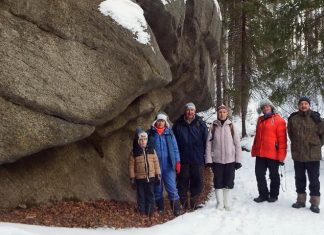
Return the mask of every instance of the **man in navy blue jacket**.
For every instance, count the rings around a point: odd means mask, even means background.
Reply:
[[[190,205],[192,209],[196,209],[200,207],[197,203],[197,200],[202,191],[203,185],[203,181],[204,159],[206,142],[208,131],[206,124],[203,122],[202,118],[196,115],[196,106],[192,103],[187,103],[185,106],[185,113],[174,123],[173,129],[178,145],[180,153],[181,168],[180,173],[178,176],[178,189],[181,203],[185,210],[189,204],[188,195],[188,191],[190,191]]]

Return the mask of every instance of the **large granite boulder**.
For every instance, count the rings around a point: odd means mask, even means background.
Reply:
[[[121,112],[137,97],[156,87],[162,87],[172,80],[169,67],[160,52],[153,35],[151,36],[152,45],[143,45],[134,40],[132,33],[127,31],[118,25],[110,18],[103,15],[96,9],[100,1],[52,1],[21,0],[17,1],[2,1],[0,8],[0,79],[0,96],[11,102],[28,108],[43,115],[44,119],[50,115],[76,124],[99,125],[111,120]],[[24,156],[31,153],[29,149],[40,150],[40,143],[31,139],[28,144],[39,146],[35,148],[31,147],[25,151],[21,149],[21,154],[16,155]],[[0,151],[0,158],[10,159],[11,154]],[[71,142],[79,140],[68,135]],[[5,106],[0,106],[0,111],[4,111]],[[43,144],[43,149],[47,148],[49,144]],[[4,142],[10,142],[5,135]],[[52,146],[62,144],[53,142]],[[56,129],[62,128],[58,124]]]
[[[0,118],[1,122],[0,127],[0,164],[14,162],[24,156],[37,152],[41,150],[56,146],[65,145],[85,138],[92,134],[95,129],[93,126],[76,124],[66,121],[56,117],[36,112],[27,108],[26,107],[9,102],[0,97]]]
[[[134,194],[128,185],[127,162],[135,127],[140,126],[148,129],[158,111],[166,110],[173,119],[180,114],[179,109],[187,101],[194,101],[201,109],[211,105],[213,84],[212,67],[218,52],[220,33],[220,13],[212,0],[169,0],[165,6],[160,0],[139,0],[135,1],[142,7],[148,25],[147,32],[150,36],[150,44],[142,44],[135,40],[132,33],[98,10],[101,0],[88,0],[80,1],[72,0],[48,1],[26,0],[0,0],[0,193],[0,207],[15,207],[22,204],[30,205],[62,200],[89,200],[101,198],[124,200],[134,200]]]
[[[170,115],[171,119],[175,119],[179,114],[179,110],[183,110],[183,105],[188,102],[194,101],[199,110],[204,110],[210,107],[214,98],[214,80],[212,72],[212,66],[216,59],[218,52],[220,42],[221,28],[221,16],[218,4],[216,5],[214,0],[209,0],[165,1],[169,3],[165,5],[161,1],[141,0],[136,0],[144,8],[145,16],[155,35],[161,51],[169,64],[172,72],[172,82],[168,87],[172,93],[173,97],[172,105],[167,106],[166,112]]]

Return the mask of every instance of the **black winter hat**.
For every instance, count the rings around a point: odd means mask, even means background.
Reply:
[[[310,106],[311,103],[310,98],[306,96],[302,96],[302,98],[301,96],[298,102],[299,105],[301,103],[299,102],[305,101],[309,103]]]

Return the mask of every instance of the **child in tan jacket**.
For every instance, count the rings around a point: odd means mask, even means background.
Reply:
[[[155,183],[159,183],[161,173],[158,159],[155,151],[153,147],[147,145],[148,139],[147,133],[140,129],[137,129],[135,137],[133,143],[133,149],[129,157],[129,172],[131,183],[133,188],[137,190],[137,204],[139,213],[145,215],[151,216],[155,211],[154,188]]]

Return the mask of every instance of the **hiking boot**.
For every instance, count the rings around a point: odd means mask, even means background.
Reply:
[[[310,201],[311,205],[310,210],[315,213],[320,213],[319,204],[320,206],[320,197],[318,196],[311,196]]]
[[[307,197],[306,193],[298,193],[297,195],[297,199],[295,203],[292,204],[292,207],[297,209],[302,208],[306,206],[306,197]]]
[[[310,210],[315,213],[320,213],[320,211],[319,207],[315,205],[311,205]]]
[[[268,202],[272,203],[278,200],[278,197],[269,197],[268,200]]]
[[[190,200],[190,205],[192,210],[196,210],[202,208],[203,206],[204,205],[200,204],[197,202],[198,196],[193,196],[195,197],[191,197]]]
[[[170,200],[171,209],[172,209],[174,216],[176,216],[176,217],[182,214],[181,206],[179,200]]]
[[[297,203],[294,203],[293,202],[292,207],[297,209],[302,208],[306,206],[305,203],[306,202],[295,202]]]
[[[194,210],[200,209],[203,208],[203,204],[196,204],[193,209]]]
[[[155,201],[157,207],[157,211],[159,214],[163,214],[164,212],[164,199],[163,198]]]
[[[180,199],[180,200],[183,210],[187,210],[188,208],[188,203],[189,205],[188,200],[188,198],[184,197],[183,197],[181,198]]]
[[[258,197],[253,199],[255,202],[260,203],[266,201],[268,201],[268,198],[265,198],[260,196]]]
[[[155,207],[154,203],[151,203],[147,206],[146,213],[149,217],[152,217],[155,212]]]

